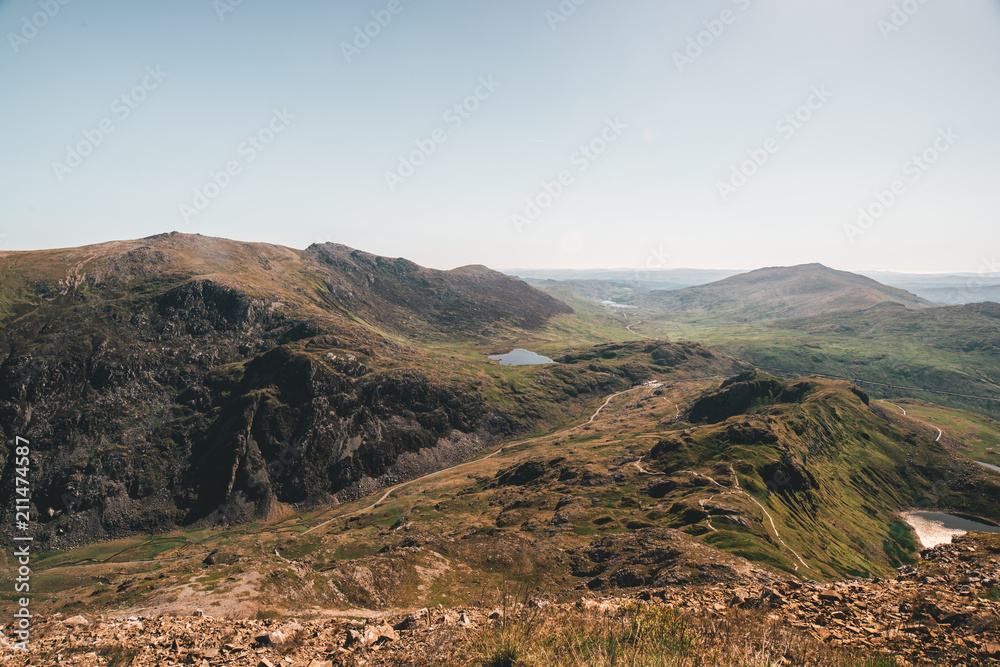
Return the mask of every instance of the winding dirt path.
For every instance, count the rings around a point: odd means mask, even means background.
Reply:
[[[738,477],[734,469],[731,467],[735,488],[757,505],[767,517],[775,534],[776,537],[783,547],[793,554],[806,569],[810,569],[801,556],[787,545],[781,537],[778,531],[771,515],[753,496],[746,492],[739,486]],[[796,565],[794,570],[798,571],[798,566]]]
[[[604,408],[606,408],[613,399],[621,395],[631,391],[631,389],[611,394],[605,401],[590,417],[585,424],[591,424],[596,418]],[[579,427],[578,425],[567,430],[572,430]]]
[[[384,502],[396,491],[407,486],[430,478],[437,475],[483,461],[498,455],[504,451],[504,446],[496,451],[491,453],[484,457],[464,462],[451,467],[439,470],[394,486],[385,491],[383,495],[371,505],[347,514],[337,516],[310,528],[303,532],[302,535],[308,534],[335,521],[346,518],[375,509]]]
[[[633,464],[641,473],[652,476],[665,476],[665,473],[661,472],[652,472],[646,469],[642,464],[644,456],[639,459],[633,462]]]
[[[938,431],[938,434],[934,442],[939,442],[944,435],[943,429],[923,418],[919,418],[908,414],[906,410],[901,406],[886,400],[878,399],[881,402],[895,407],[901,411],[903,416],[906,416],[913,421],[930,426]]]
[[[59,569],[64,569],[105,565],[113,566],[169,562],[199,557],[208,556],[210,552],[206,551],[197,553],[163,558],[134,560],[128,561],[112,561],[108,560],[104,561],[80,562],[56,565],[44,568],[41,572],[47,573]]]
[[[907,411],[902,407],[896,404],[886,400],[880,399],[876,399],[880,402],[888,404],[893,406],[900,410],[904,416],[908,416]]]

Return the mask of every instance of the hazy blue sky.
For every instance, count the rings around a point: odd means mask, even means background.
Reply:
[[[498,267],[753,267],[818,261],[847,270],[979,271],[1000,255],[1000,0],[702,0],[689,2],[585,0],[241,0],[0,0],[0,119],[0,250],[64,247],[175,230],[301,247],[329,240],[443,269],[476,262]],[[418,149],[412,174],[399,162]],[[858,222],[861,207],[875,214]]]

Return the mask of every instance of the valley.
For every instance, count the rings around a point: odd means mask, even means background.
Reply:
[[[1000,418],[1000,346],[1000,312],[996,303],[986,302],[952,306],[936,304],[865,278],[812,264],[740,274],[720,281],[671,291],[652,290],[642,283],[612,282],[602,283],[570,281],[541,287],[572,304],[574,298],[612,298],[638,308],[619,320],[639,337],[667,340],[694,340],[747,361],[766,371],[789,377],[817,374],[855,381],[880,397],[915,397]]]

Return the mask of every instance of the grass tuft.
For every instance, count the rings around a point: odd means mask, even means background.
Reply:
[[[141,652],[139,648],[134,646],[129,647],[119,643],[101,649],[99,653],[102,657],[106,658],[108,667],[127,667],[131,665]]]

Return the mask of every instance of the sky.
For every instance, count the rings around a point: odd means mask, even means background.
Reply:
[[[441,269],[480,263],[497,268],[749,268],[819,262],[844,270],[1000,272],[1000,169],[1000,0],[690,0],[379,0],[324,2],[317,0],[0,0],[0,184],[0,251],[68,247],[175,231],[303,247],[332,241]]]

